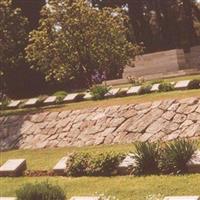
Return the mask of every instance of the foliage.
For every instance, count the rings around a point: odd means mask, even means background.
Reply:
[[[152,85],[150,84],[144,84],[144,86],[143,84],[139,93],[140,94],[147,94],[151,92]]]
[[[164,199],[164,195],[160,194],[154,195],[156,194],[152,195],[148,195],[146,198],[146,200],[163,200]]]
[[[86,0],[74,0],[76,1],[64,0],[61,2],[58,0],[51,0],[48,5],[42,10],[42,17],[38,30],[34,30],[30,35],[29,44],[27,48],[26,47],[27,58],[33,65],[36,70],[42,71],[45,75],[47,80],[51,80],[51,79],[59,81],[70,80],[75,80],[86,85],[91,85],[91,77],[95,70],[101,72],[105,72],[107,77],[110,78],[119,76],[122,72],[123,68],[134,55],[140,51],[139,47],[127,41],[126,37],[127,29],[124,25],[128,19],[127,17],[121,9],[117,9],[105,8],[101,10],[95,9]]]
[[[200,80],[199,79],[195,79],[191,81],[190,82],[188,86],[188,89],[196,89],[200,88]]]
[[[22,16],[21,11],[20,9],[13,9],[11,0],[1,0],[0,3],[0,73],[1,89],[5,89],[7,86],[7,80],[10,75],[13,71],[13,69],[20,68],[22,64],[23,65],[25,61],[24,56],[24,49],[26,45],[28,34],[27,27],[28,23],[27,19]]]
[[[136,86],[139,85],[143,84],[145,80],[144,81],[144,77],[138,77],[132,76],[128,76],[127,78],[129,82],[130,83]]]
[[[99,153],[89,153],[81,152],[79,153],[75,153],[71,154],[70,159],[67,163],[66,170],[67,175],[72,176],[110,176],[116,174],[117,168],[122,158],[122,154],[118,153],[109,152]]]
[[[159,172],[158,164],[159,158],[159,144],[153,143],[144,142],[140,142],[135,144],[135,153],[134,157],[136,161],[136,166],[134,172],[137,175],[144,175],[155,174]]]
[[[172,91],[174,88],[172,84],[171,83],[163,82],[164,83],[160,83],[159,87],[159,91],[162,92]]]
[[[65,91],[58,91],[56,92],[52,95],[57,97],[57,100],[55,100],[59,103],[62,102],[65,97],[67,96],[67,92]]]
[[[163,149],[161,154],[160,167],[161,171],[165,173],[172,173],[176,174],[183,173],[187,172],[187,163],[191,158],[196,149],[196,145],[191,141],[182,139],[181,141],[180,139],[172,142],[167,143]]]
[[[26,184],[16,191],[17,199],[18,200],[55,200],[65,200],[65,194],[63,190],[58,186],[55,186],[47,182],[40,182],[42,183],[30,184],[31,183]]]
[[[96,100],[104,99],[105,98],[105,94],[109,91],[109,88],[105,85],[94,85],[91,89],[90,87],[90,92],[92,96],[93,99]]]

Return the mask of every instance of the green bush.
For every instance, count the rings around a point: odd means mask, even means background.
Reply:
[[[187,140],[179,140],[181,139],[171,142],[167,143],[162,150],[160,162],[160,168],[163,173],[169,173],[178,174],[187,172],[187,162],[190,160],[196,149],[196,144],[195,146],[194,142]]]
[[[160,83],[159,87],[159,91],[162,92],[172,91],[174,88],[172,84],[170,83],[162,82],[164,83]]]
[[[96,100],[104,99],[105,95],[109,90],[109,88],[107,86],[95,85],[90,89],[90,92],[92,96],[93,99]]]
[[[146,84],[148,85],[144,85],[142,86],[140,91],[139,94],[147,94],[151,92],[152,85],[150,84]]]
[[[51,185],[50,183],[46,182],[41,182],[43,183],[29,184],[31,183],[26,184],[16,191],[17,200],[65,200],[65,195],[63,190],[58,186]]]
[[[193,80],[189,83],[188,88],[189,89],[196,89],[200,88],[200,80],[196,79],[194,80]]]
[[[136,149],[134,157],[136,161],[136,166],[134,172],[134,174],[139,175],[144,175],[157,174],[159,171],[158,165],[159,159],[159,144],[153,143],[144,142],[140,142],[135,144],[135,149]]]
[[[62,102],[65,97],[66,97],[68,93],[65,91],[58,91],[56,92],[52,95],[57,97],[57,103],[58,103]]]
[[[116,174],[118,166],[123,157],[123,155],[118,153],[108,152],[104,152],[106,153],[75,153],[71,155],[69,160],[66,165],[66,174],[69,176],[110,176]]]

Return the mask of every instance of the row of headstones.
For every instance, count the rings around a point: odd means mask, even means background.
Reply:
[[[0,167],[0,177],[10,176],[14,177],[15,176],[19,176],[23,174],[27,167],[25,159],[11,159],[6,162]],[[125,158],[120,164],[118,168],[120,174],[123,175],[129,175],[136,164],[136,162],[134,158],[134,154],[128,154]],[[200,150],[197,150],[192,157],[191,160],[187,163],[189,172],[194,173],[200,173]],[[58,161],[58,163],[54,166],[53,171],[55,174],[56,175],[64,175],[66,168],[66,163],[68,162],[69,158],[69,156],[65,156],[65,157]]]
[[[200,200],[200,196],[166,196],[168,197],[164,197],[163,200]],[[101,200],[101,197],[99,196],[75,196],[70,199],[71,200]],[[0,200],[18,200],[14,197],[0,197]],[[108,200],[110,199],[109,197]]]
[[[133,86],[129,88],[114,88],[110,89],[108,93],[104,95],[106,96],[105,97],[109,98],[118,96],[120,93],[126,96],[127,95],[134,95],[139,94],[142,88],[142,86]],[[71,102],[75,102],[77,99],[90,100],[92,99],[92,96],[90,92],[87,92],[83,94],[81,93],[75,93],[69,94],[63,99],[63,103]],[[187,89],[190,82],[190,80],[186,80],[182,81],[178,81],[177,83],[171,83],[174,84],[174,89],[178,90],[183,89]],[[36,106],[39,101],[39,98],[33,98],[28,100],[24,103],[24,107],[27,107]],[[42,102],[44,106],[45,105],[55,104],[57,100],[57,97],[55,96],[49,96]],[[7,108],[17,108],[22,102],[22,100],[12,100],[7,106]],[[151,92],[158,92],[159,90],[159,85],[161,84],[154,84],[151,89]],[[0,101],[0,107],[2,103]]]

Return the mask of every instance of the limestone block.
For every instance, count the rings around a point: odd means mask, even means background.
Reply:
[[[75,196],[70,199],[71,200],[100,200],[100,197],[96,196]]]
[[[134,86],[130,88],[127,92],[128,95],[135,94],[139,94],[140,90],[141,90],[141,86]]]
[[[74,101],[78,98],[80,94],[78,93],[71,93],[73,94],[68,94],[64,99],[63,101],[66,102]]]
[[[21,102],[20,100],[12,100],[8,105],[7,107],[10,108],[14,108],[18,107]]]
[[[66,167],[66,164],[69,158],[70,157],[66,156],[62,158],[58,161],[58,163],[54,166],[53,171],[56,173],[54,174],[60,175],[64,175]]]
[[[200,150],[196,151],[189,162],[187,163],[188,171],[192,173],[200,173]]]
[[[150,91],[152,92],[156,92],[160,90],[159,89],[160,84],[154,84],[151,89]]]
[[[0,197],[0,200],[17,200],[17,198],[13,197]]]
[[[25,106],[33,106],[37,104],[39,100],[38,98],[31,98],[33,99],[29,99],[29,100],[25,102]]]
[[[198,196],[168,196],[163,199],[165,200],[200,200],[200,197]]]
[[[92,99],[92,96],[90,92],[87,92],[87,94],[86,92],[83,98],[83,99],[88,100]]]
[[[49,97],[45,99],[44,104],[49,104],[56,103],[57,97],[55,96],[49,96]]]
[[[26,169],[26,160],[24,159],[11,159],[9,160],[0,167],[0,177],[7,176],[18,176],[22,175],[22,174]]]
[[[109,90],[107,94],[104,95],[107,97],[113,97],[117,95],[119,93],[120,89],[121,88],[114,88],[110,90]]]
[[[190,80],[182,80],[184,81],[179,81],[175,84],[174,88],[177,89],[187,89],[188,86],[190,82]]]

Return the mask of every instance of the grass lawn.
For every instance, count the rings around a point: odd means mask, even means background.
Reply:
[[[15,196],[15,191],[22,185],[26,183],[33,183],[43,181],[48,181],[51,183],[56,184],[62,187],[66,193],[68,200],[71,196],[78,195],[93,195],[97,192],[99,194],[105,193],[104,194],[116,196],[120,200],[144,200],[146,196],[154,194],[173,195],[200,195],[200,186],[199,188],[200,180],[200,175],[195,175],[175,176],[158,176],[136,177],[126,176],[116,177],[88,177],[76,178],[54,177],[46,177],[32,178],[28,177],[18,178],[0,178],[0,196]]]

